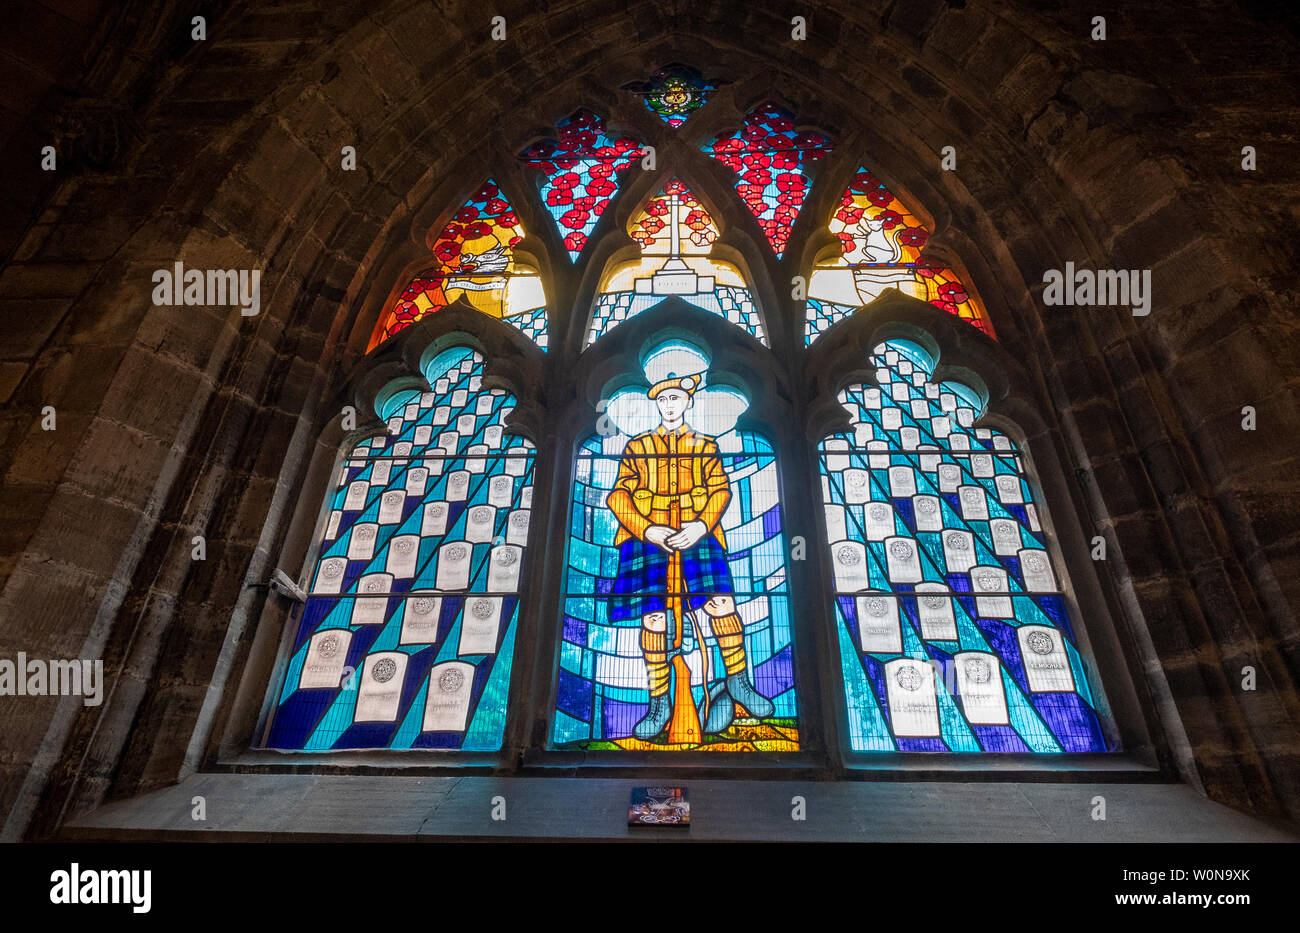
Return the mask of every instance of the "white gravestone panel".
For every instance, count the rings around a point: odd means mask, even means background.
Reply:
[[[828,540],[835,541],[848,538],[846,518],[846,511],[843,506],[835,504],[825,504],[825,511]]]
[[[868,388],[863,391],[863,406],[872,409],[881,409],[881,394],[879,388]]]
[[[909,397],[909,385],[905,382],[900,381],[892,383],[890,387],[892,399],[897,402],[907,402]]]
[[[887,453],[868,453],[868,460],[869,466],[873,469],[884,469],[888,467],[890,462],[890,455]],[[888,451],[889,444],[887,440],[880,439],[868,442],[867,447],[868,451]]]
[[[386,485],[390,479],[392,467],[392,461],[388,459],[375,460],[372,466],[370,478],[372,484],[379,486]]]
[[[514,456],[506,459],[504,468],[506,473],[513,476],[522,476],[526,473],[527,461],[527,456]],[[508,453],[524,455],[528,454],[529,448],[525,446],[513,446],[509,448]]]
[[[487,592],[513,592],[517,590],[522,556],[522,550],[518,545],[502,544],[492,548],[490,557],[487,584]]]
[[[913,508],[917,531],[941,531],[943,527],[943,518],[940,501],[937,497],[926,495],[913,496]]]
[[[343,506],[344,511],[355,511],[364,509],[370,484],[364,480],[356,480],[349,484]]]
[[[405,466],[408,462],[406,458],[410,453],[412,449],[412,443],[408,441],[393,444],[392,454],[396,458],[394,462],[396,466]]]
[[[848,450],[848,441],[838,438],[830,438],[824,442],[823,446],[826,468],[831,472],[840,472],[850,468],[850,456],[838,452]]]
[[[949,443],[952,450],[959,451],[968,451],[970,448],[970,438],[965,434],[958,433],[950,436]]]
[[[1035,532],[1040,532],[1042,531],[1036,506],[1028,503],[1025,507],[1030,529]]]
[[[476,595],[472,595],[465,599],[458,650],[459,656],[495,654],[503,604],[503,598]]]
[[[484,433],[484,440],[488,447],[495,450],[499,450],[501,446],[502,434],[502,427],[499,425],[492,425],[485,428]]]
[[[463,408],[468,400],[468,389],[464,388],[459,388],[452,393],[451,400],[451,404],[454,409]]]
[[[958,638],[953,602],[950,592],[946,586],[940,583],[929,582],[916,584],[917,609],[922,637],[926,640],[954,640]]]
[[[985,490],[980,486],[964,485],[959,488],[958,492],[962,518],[966,520],[981,520],[989,517]]]
[[[866,653],[902,653],[902,636],[898,614],[898,602],[896,597],[882,593],[872,593],[856,598],[855,606],[861,650]]]
[[[358,596],[353,601],[353,607],[350,624],[355,625],[384,624],[388,601],[387,595],[392,590],[392,576],[384,571],[361,576],[357,585]]]
[[[418,417],[419,411],[419,406],[418,402],[413,402],[406,405],[403,412],[403,419],[408,421],[413,420]]]
[[[904,657],[884,664],[891,723],[894,734],[901,737],[939,737],[940,730],[934,671],[929,662]]]
[[[938,466],[939,487],[941,492],[955,492],[961,484],[961,470],[957,464],[943,463]]]
[[[1009,725],[1009,718],[999,659],[995,654],[971,651],[957,653],[954,657],[957,687],[965,717],[972,725]]]
[[[419,497],[425,494],[429,472],[427,468],[419,467],[413,467],[407,471],[405,482],[405,488],[409,496]]]
[[[449,501],[465,501],[468,496],[470,474],[462,469],[448,474],[446,485],[446,495]]]
[[[340,594],[348,560],[344,557],[339,556],[324,559],[320,562],[315,582],[313,586],[313,592],[325,594]]]
[[[433,667],[430,673],[422,726],[423,732],[462,732],[466,729],[473,682],[474,666],[466,662],[448,661]]]
[[[444,405],[436,407],[432,420],[432,425],[441,426],[448,424],[451,410],[449,406]]]
[[[837,592],[853,593],[866,588],[869,582],[865,547],[862,543],[848,540],[842,540],[832,544],[833,567]]]
[[[442,501],[435,501],[426,504],[423,508],[421,535],[441,535],[446,533],[449,511],[448,503]]]
[[[325,540],[331,541],[337,538],[340,521],[342,516],[342,512],[338,510],[333,510],[330,514],[324,536]]]
[[[981,618],[1004,619],[1011,619],[1015,617],[1011,595],[984,595],[988,594],[1006,594],[1009,588],[1006,571],[1000,567],[984,566],[975,566],[970,571],[972,590],[975,595],[976,611]]]
[[[993,541],[995,554],[999,556],[1016,556],[1021,547],[1021,538],[1019,528],[1019,523],[1011,519],[994,519],[989,522]]]
[[[416,427],[413,436],[413,444],[422,447],[431,443],[433,426],[429,424],[423,424]]]
[[[531,509],[532,503],[532,497],[533,487],[531,485],[523,487],[520,493],[520,507],[527,509]]]
[[[478,415],[485,415],[491,412],[494,403],[494,399],[492,395],[486,394],[481,396],[477,399],[475,413]]]
[[[896,430],[902,426],[902,413],[901,409],[895,407],[883,408],[881,414],[881,423],[884,428],[890,430]]]
[[[378,534],[378,524],[372,523],[359,523],[353,525],[350,532],[347,556],[350,560],[369,560],[373,557]]]
[[[353,722],[389,722],[397,720],[406,669],[409,658],[404,652],[386,651],[369,654],[364,660]]]
[[[353,632],[347,629],[328,629],[316,633],[311,637],[300,675],[298,689],[339,688],[342,681],[346,659]]]
[[[402,418],[399,416],[394,416],[388,419],[386,423],[388,434],[394,434],[399,433],[402,427]]]
[[[943,533],[944,556],[946,568],[949,573],[964,573],[976,564],[977,560],[974,547],[973,535],[969,532],[954,530],[950,530]]]
[[[495,507],[488,505],[477,505],[468,509],[465,536],[466,540],[473,543],[489,543],[493,540],[497,511]]]
[[[420,409],[427,409],[431,407],[436,400],[436,394],[432,392],[424,392],[420,394],[419,405]]]
[[[497,507],[509,507],[513,498],[514,480],[510,475],[499,474],[490,479],[488,487],[488,503]]]
[[[868,541],[882,541],[896,533],[896,525],[894,511],[890,504],[882,502],[871,502],[864,507],[866,537]]]
[[[923,580],[917,545],[911,538],[895,537],[887,539],[885,547],[889,580],[893,583],[916,583]]]
[[[919,429],[915,427],[903,427],[900,431],[900,439],[902,447],[907,450],[913,450],[917,448],[921,442]]]
[[[1017,636],[1022,659],[1024,663],[1028,685],[1032,692],[1071,692],[1075,690],[1073,676],[1060,633],[1053,628],[1037,625],[1025,625],[1018,629]]]
[[[436,456],[422,461],[426,467],[430,470],[430,475],[437,477],[443,474],[447,462],[444,457]]]
[[[1023,498],[1020,480],[1017,476],[1010,474],[1000,474],[995,481],[999,500],[1004,503],[1023,503]]]
[[[420,536],[415,534],[394,536],[389,542],[386,569],[390,573],[397,579],[406,579],[414,577],[416,572],[419,554]]]
[[[472,554],[472,546],[463,540],[444,543],[439,549],[435,585],[438,590],[445,591],[467,589],[469,584]]]
[[[413,591],[403,602],[403,617],[399,644],[432,644],[437,641],[442,602],[442,597],[427,591]]]
[[[942,458],[942,455],[938,453],[923,453],[918,457],[919,465],[919,469],[923,472],[931,474],[936,473]],[[920,450],[939,450],[933,445],[921,445]]]
[[[487,467],[487,461],[485,458],[489,451],[488,445],[480,444],[476,444],[469,447],[466,452],[466,468],[472,473],[477,474],[481,474],[485,472]]]
[[[530,523],[531,512],[527,510],[517,510],[510,513],[507,523],[506,543],[526,546]]]
[[[454,431],[444,431],[439,434],[437,444],[447,456],[453,456],[457,453],[459,446],[460,436],[458,432]]]
[[[914,420],[920,421],[929,417],[929,403],[924,399],[913,399],[910,404],[910,411]]]
[[[1024,549],[1018,552],[1022,575],[1027,591],[1036,593],[1055,592],[1057,588],[1053,573],[1046,552],[1038,549]]]
[[[405,490],[388,490],[381,496],[378,517],[378,524],[397,524],[402,520],[406,496]]]
[[[888,471],[890,492],[891,497],[909,497],[917,494],[915,474],[912,468],[907,466],[892,466]]]
[[[870,497],[869,475],[865,470],[857,469],[850,469],[843,472],[845,502],[851,504],[858,504],[868,501]]]
[[[948,437],[951,432],[951,425],[950,418],[947,415],[934,417],[931,422],[931,433],[937,439]]]
[[[854,424],[854,445],[860,447],[865,447],[867,443],[874,439],[873,426],[869,423],[862,422]]]
[[[983,453],[976,453],[971,455],[970,460],[972,475],[978,478],[986,478],[994,476],[993,458],[991,454]]]

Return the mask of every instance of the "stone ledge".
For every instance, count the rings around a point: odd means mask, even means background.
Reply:
[[[641,830],[625,826],[630,787],[676,780],[649,771],[639,779],[351,776],[284,774],[202,774],[138,798],[110,803],[67,823],[60,838],[70,841],[261,841],[638,840],[936,842],[1298,842],[1300,835],[1207,800],[1184,785],[1148,784],[748,781],[688,781],[693,816],[690,830]],[[193,821],[190,815],[194,796],[205,797],[207,821]],[[1105,796],[1108,820],[1092,821],[1093,797]],[[791,820],[792,797],[805,797],[807,820]],[[507,820],[492,821],[493,797],[505,797]]]

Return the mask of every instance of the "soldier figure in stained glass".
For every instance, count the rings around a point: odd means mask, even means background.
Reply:
[[[611,592],[610,620],[641,619],[641,645],[649,680],[650,703],[645,717],[633,728],[635,737],[648,741],[668,727],[669,744],[697,744],[705,733],[720,733],[733,722],[736,703],[758,718],[773,715],[773,703],[754,689],[748,673],[741,618],[737,612],[721,520],[731,497],[730,481],[724,471],[715,439],[695,432],[684,420],[705,374],[671,375],[651,386],[647,394],[660,411],[660,426],[632,438],[623,450],[617,479],[606,503],[618,520],[619,567]],[[704,612],[722,657],[725,675],[705,685],[704,699],[697,710],[690,691],[690,673],[682,653],[687,614],[691,615],[694,638],[707,659],[711,652],[704,640],[698,612]]]

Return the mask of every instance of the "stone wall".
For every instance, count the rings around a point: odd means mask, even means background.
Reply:
[[[311,451],[338,387],[363,354],[381,308],[437,227],[489,171],[515,192],[528,184],[514,154],[580,105],[659,145],[659,160],[721,187],[727,176],[686,142],[735,125],[744,109],[774,93],[838,141],[781,263],[756,247],[757,226],[732,202],[715,213],[785,327],[778,360],[798,376],[802,312],[785,285],[826,244],[825,213],[860,160],[936,221],[935,245],[959,259],[989,309],[1001,342],[1029,371],[1093,527],[1112,544],[1102,577],[1133,646],[1132,672],[1159,717],[1165,766],[1221,802],[1263,814],[1300,819],[1300,628],[1300,514],[1295,243],[1299,200],[1295,21],[1255,5],[1131,3],[1108,14],[1106,41],[1091,41],[1091,5],[877,0],[805,4],[808,40],[792,41],[787,10],[740,2],[501,2],[508,40],[489,42],[488,14],[472,3],[391,2],[363,4],[127,3],[80,15],[62,44],[38,45],[46,29],[4,30],[6,62],[40,60],[3,106],[4,222],[0,227],[0,509],[0,657],[104,657],[109,693],[105,703],[0,698],[0,805],[7,838],[50,835],[73,812],[169,783],[203,765],[266,591],[246,588],[274,569]],[[262,312],[151,306],[151,273],[179,261],[192,268],[263,270]],[[1038,298],[1045,268],[1151,269],[1154,310],[1045,308]],[[674,60],[733,80],[676,135],[618,87]],[[594,290],[595,259],[550,270],[555,367],[566,365],[564,334]],[[516,196],[534,254],[560,256],[553,227]],[[54,2],[14,4],[7,15],[32,23],[69,14]],[[39,147],[60,133],[60,171],[39,172]],[[956,146],[957,171],[938,171],[940,148]],[[341,146],[357,146],[358,171],[340,170]],[[191,16],[207,15],[207,40],[190,40]],[[1242,405],[1258,409],[1259,430],[1241,431]],[[1242,146],[1258,149],[1258,171],[1240,170]],[[207,537],[207,561],[190,560],[193,535]],[[1257,670],[1258,690],[1241,691],[1242,667]],[[45,405],[57,409],[57,430],[41,430]]]

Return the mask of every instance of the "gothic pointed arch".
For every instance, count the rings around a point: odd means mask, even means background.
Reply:
[[[519,329],[544,350],[548,343],[545,289],[536,267],[515,257],[515,248],[524,237],[524,229],[510,202],[491,177],[484,182],[447,223],[431,247],[431,265],[415,274],[382,315],[366,351],[374,350],[381,343],[425,317],[443,310],[461,297],[477,310]]]
[[[849,747],[853,752],[1074,753],[1114,751],[1102,693],[1070,591],[1069,582],[1028,456],[1011,434],[982,421],[990,396],[977,374],[965,372],[962,379],[935,379],[939,346],[920,329],[902,330],[915,336],[887,338],[873,345],[861,376],[851,377],[836,395],[849,423],[819,443],[819,469],[834,587],[835,631],[843,671]]]
[[[661,303],[667,296],[676,296],[740,327],[764,345],[770,345],[750,286],[735,264],[711,257],[720,230],[707,209],[679,178],[670,178],[630,220],[627,231],[640,248],[640,259],[613,263],[604,273],[584,343],[588,347],[619,324]]]
[[[864,166],[859,168],[842,194],[827,225],[839,248],[819,256],[809,277],[805,313],[804,344],[811,344],[828,327],[891,288],[929,303],[965,321],[992,337],[994,331],[982,304],[951,266],[926,249],[932,230]]]
[[[479,350],[464,341],[431,345],[421,356],[418,372],[390,380],[373,395],[374,422],[344,442],[327,495],[305,581],[306,598],[298,615],[265,733],[265,748],[316,752],[356,749],[496,751],[502,744],[520,605],[519,591],[530,524],[536,448],[507,424],[517,400],[510,392],[484,383],[485,358]]]

